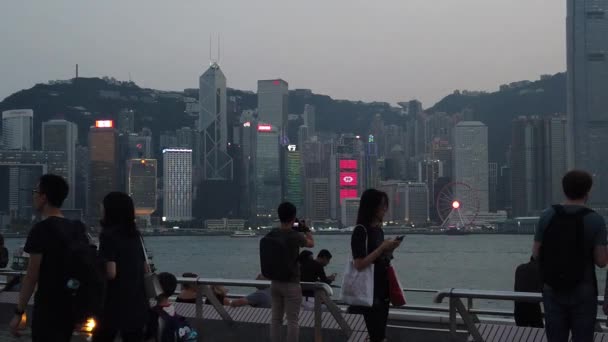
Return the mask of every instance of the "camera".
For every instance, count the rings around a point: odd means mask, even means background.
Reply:
[[[300,221],[297,217],[292,227],[295,231],[303,233],[307,233],[311,231],[310,230],[306,225],[305,220]]]

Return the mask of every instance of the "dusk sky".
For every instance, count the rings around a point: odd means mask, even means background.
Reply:
[[[537,79],[542,74],[565,71],[565,27],[566,1],[546,0],[259,0],[145,0],[132,1],[32,0],[34,1],[0,1],[0,100],[17,91],[48,80],[73,78],[75,63],[80,64],[80,75],[86,77],[112,76],[127,81],[130,75],[139,86],[165,90],[180,90],[198,87],[198,77],[209,66],[209,35],[221,34],[221,66],[227,77],[229,87],[256,91],[256,80],[280,77],[289,82],[290,89],[305,88],[339,99],[395,102],[419,98],[427,108],[455,89],[496,90],[500,84],[527,79]]]

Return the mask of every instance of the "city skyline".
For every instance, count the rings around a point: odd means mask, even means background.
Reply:
[[[48,80],[72,78],[75,64],[80,64],[81,77],[109,75],[124,80],[132,79],[144,87],[179,90],[192,87],[197,83],[190,75],[209,63],[209,36],[221,35],[221,65],[229,72],[232,88],[255,91],[256,80],[281,77],[289,81],[292,89],[305,88],[340,99],[396,102],[418,97],[427,106],[456,89],[495,90],[499,84],[565,71],[565,3],[516,0],[506,3],[470,0],[437,4],[416,0],[405,3],[394,0],[383,2],[382,7],[372,3],[336,1],[329,4],[316,1],[295,5],[297,12],[290,5],[267,0],[253,7],[241,1],[230,4],[216,3],[212,6],[194,2],[187,4],[189,10],[159,2],[148,3],[146,14],[142,16],[140,5],[109,2],[101,4],[84,4],[69,0],[61,0],[50,5],[19,3],[2,4],[2,13],[14,13],[0,23],[0,34],[6,53],[0,73],[6,76],[0,84],[0,99],[14,92]],[[117,5],[125,18],[138,18],[138,25],[128,25],[129,20],[115,20]],[[317,18],[314,26],[296,25],[308,14]],[[205,21],[198,20],[198,6],[204,7]],[[185,32],[198,32],[196,41],[179,37],[193,37]],[[176,59],[175,49],[190,50]],[[499,48],[489,49],[482,42],[493,42]],[[171,29],[157,23],[171,21]],[[28,46],[36,46],[36,54],[30,54]],[[348,11],[348,21],[342,14],[345,7]],[[176,61],[167,69],[167,60]],[[244,24],[233,26],[232,19]],[[75,25],[81,28],[76,31],[69,29]],[[336,17],[342,25],[335,25]],[[451,68],[457,61],[459,68]],[[355,88],[344,85],[359,84]]]

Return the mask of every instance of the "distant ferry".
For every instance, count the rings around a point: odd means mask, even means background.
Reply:
[[[252,231],[236,231],[229,237],[236,238],[250,238],[255,237],[257,236],[256,232]]]

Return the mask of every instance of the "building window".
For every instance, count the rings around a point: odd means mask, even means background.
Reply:
[[[591,62],[603,62],[605,59],[605,54],[603,53],[589,53],[587,57],[587,60]]]
[[[587,17],[587,19],[594,20],[599,20],[604,19],[605,16],[605,12],[601,10],[593,10],[591,11],[587,11],[586,15]]]

